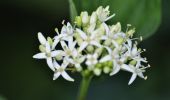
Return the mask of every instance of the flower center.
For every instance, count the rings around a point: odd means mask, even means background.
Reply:
[[[63,68],[60,68],[56,71],[61,72],[65,71],[64,70]]]
[[[48,57],[51,57],[51,53],[46,53],[47,58]]]

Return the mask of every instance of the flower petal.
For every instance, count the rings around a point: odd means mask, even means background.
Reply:
[[[110,55],[106,55],[106,56],[102,58],[99,62],[102,62],[100,63],[108,61],[112,59]]]
[[[53,78],[53,80],[55,80],[62,74],[59,72],[55,72]]]
[[[99,42],[95,41],[91,41],[90,44],[98,47],[101,47],[101,44]]]
[[[103,25],[106,32],[106,35],[109,36],[109,31],[110,31],[108,26],[104,23],[101,25]]]
[[[62,47],[64,50],[68,49],[68,48],[67,44],[63,41],[60,42]]]
[[[52,49],[56,49],[55,48],[57,45],[59,41],[60,40],[55,39],[52,45]]]
[[[79,51],[80,52],[86,48],[88,44],[87,42],[83,42],[80,46]]]
[[[116,74],[120,71],[120,67],[116,62],[115,60],[113,63],[113,70],[110,74],[111,76]]]
[[[72,79],[65,71],[60,74],[64,77],[63,78],[69,81],[73,81],[72,82],[74,81],[73,77]]]
[[[61,67],[60,66],[55,59],[53,62],[54,68],[56,68],[57,70]]]
[[[52,51],[51,53],[51,57],[56,57],[58,55],[64,56],[64,51],[60,50],[55,50],[57,51]]]
[[[38,35],[39,42],[43,45],[46,45],[47,40],[45,38],[42,34],[43,33],[39,32]]]
[[[134,74],[132,75],[128,84],[129,85],[131,85],[135,79],[136,79],[137,75],[136,73],[132,73]]]
[[[49,67],[52,71],[55,71],[55,69],[53,65],[52,58],[48,57],[47,59],[47,63]]]
[[[45,59],[46,58],[46,54],[44,53],[39,53],[35,55],[34,54],[33,58],[40,59]]]
[[[125,64],[124,63],[121,67],[121,69],[126,70],[124,71],[132,72],[133,74],[134,70],[132,68]]]
[[[88,38],[87,37],[86,33],[85,33],[81,30],[77,28],[76,30],[84,40]]]
[[[51,52],[51,48],[49,43],[47,41],[46,46],[46,52],[49,53]]]

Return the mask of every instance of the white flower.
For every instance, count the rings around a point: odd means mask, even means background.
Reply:
[[[106,32],[106,35],[103,35],[101,38],[102,38],[103,40],[107,40],[107,39],[113,40],[114,39],[114,40],[119,38],[125,38],[126,37],[126,34],[122,32],[119,31],[117,31],[117,33],[114,33],[113,31],[119,30],[120,27],[117,27],[118,29],[114,28],[114,30],[109,28],[107,24],[104,23],[102,25],[103,25]],[[115,26],[116,27],[116,26]]]
[[[108,6],[105,8],[104,9],[101,5],[97,10],[96,12],[99,20],[102,22],[104,22],[110,19],[116,15],[114,14],[110,16],[109,17],[110,11],[109,10],[109,6]]]
[[[46,59],[48,65],[51,70],[55,71],[54,66],[53,68],[52,58],[62,53],[62,51],[61,50],[51,51],[51,48],[49,43],[47,41],[45,47],[46,48],[46,52],[39,53],[33,56],[33,58],[40,59]]]
[[[119,54],[120,51],[119,48],[114,48],[114,50],[113,50],[108,47],[104,47],[108,50],[109,54],[100,59],[100,62],[112,61],[113,63],[113,71],[109,74],[112,75],[113,75],[119,72],[122,64],[123,64],[125,60],[124,56],[121,57]]]
[[[98,62],[98,54],[96,53],[92,54],[89,54],[85,57],[87,58],[86,62],[85,62],[89,69],[90,70],[92,70],[95,64],[96,65]]]
[[[63,56],[65,56],[65,58],[69,58],[70,56],[74,56],[73,57],[78,55],[78,52],[76,48],[75,47],[77,42],[75,41],[68,41],[68,46],[64,41],[60,41],[62,47],[64,51]]]
[[[75,57],[66,59],[69,63],[74,64],[74,65],[78,71],[81,71],[82,70],[82,66],[81,65],[84,61],[85,60],[85,56],[79,56]]]
[[[95,37],[97,36],[96,33],[96,32],[91,33],[91,35],[90,36],[86,36],[88,35],[81,30],[77,28],[76,30],[80,35],[83,40],[83,41],[80,46],[79,51],[81,51],[87,47],[89,45],[93,45],[98,47],[102,47],[101,46],[99,42],[99,38]]]
[[[59,34],[58,30],[56,31],[58,35],[54,37],[54,41],[53,44],[52,49],[54,49],[58,43],[59,42],[62,40],[69,41],[73,41],[73,29],[70,23],[68,21],[67,25],[68,26],[64,25],[61,30],[61,34]]]
[[[54,63],[53,63],[55,68],[56,68],[54,75],[53,80],[56,80],[60,75],[65,79],[68,81],[72,81],[73,83],[74,79],[69,76],[66,72],[65,70],[69,63],[64,61],[63,62],[60,66],[54,59]]]

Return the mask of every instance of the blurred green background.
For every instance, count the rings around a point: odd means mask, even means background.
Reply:
[[[63,19],[69,22],[69,6],[67,0],[12,0],[0,0],[0,41],[1,45],[0,50],[1,57],[0,64],[0,100],[67,100],[75,100],[78,91],[78,87],[80,82],[80,75],[78,74],[70,75],[76,79],[75,83],[68,82],[61,78],[55,81],[52,81],[53,73],[47,66],[45,60],[38,60],[32,59],[33,55],[38,52],[38,47],[39,43],[37,39],[37,32],[41,31],[46,36],[53,36],[56,34],[54,30],[55,27],[61,28],[62,24],[61,23]],[[169,35],[170,30],[169,26],[170,20],[170,0],[162,0],[162,21],[160,26],[154,35],[141,43],[140,45],[148,51],[143,55],[147,57],[152,68],[148,69],[146,73],[149,79],[145,81],[139,78],[130,86],[127,85],[129,79],[131,74],[125,72],[121,72],[118,74],[112,77],[105,76],[100,78],[95,78],[92,82],[88,95],[87,100],[170,100],[170,33]]]

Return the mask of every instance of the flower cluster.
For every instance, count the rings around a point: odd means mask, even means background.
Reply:
[[[61,76],[65,79],[69,81],[74,81],[74,79],[70,77],[66,71],[79,72],[81,73],[86,72],[90,73],[94,75],[99,76],[103,74],[108,74],[112,76],[116,74],[121,70],[123,70],[132,73],[129,83],[129,85],[135,80],[138,75],[141,78],[146,79],[147,77],[143,75],[146,68],[151,67],[147,63],[146,58],[141,57],[141,53],[146,50],[137,48],[137,41],[143,38],[132,38],[133,34],[135,33],[135,29],[129,29],[130,25],[129,24],[125,33],[121,29],[121,25],[119,22],[113,25],[105,24],[108,20],[115,16],[115,14],[110,16],[109,5],[105,9],[101,6],[90,15],[86,12],[81,12],[80,16],[75,17],[75,23],[74,28],[70,23],[64,24],[60,32],[55,28],[57,35],[53,38],[48,37],[47,40],[39,31],[38,36],[39,41],[41,44],[39,48],[41,52],[33,56],[33,58],[40,59],[46,59],[48,65],[51,70],[54,71],[54,80]],[[61,46],[62,49],[56,48]]]

